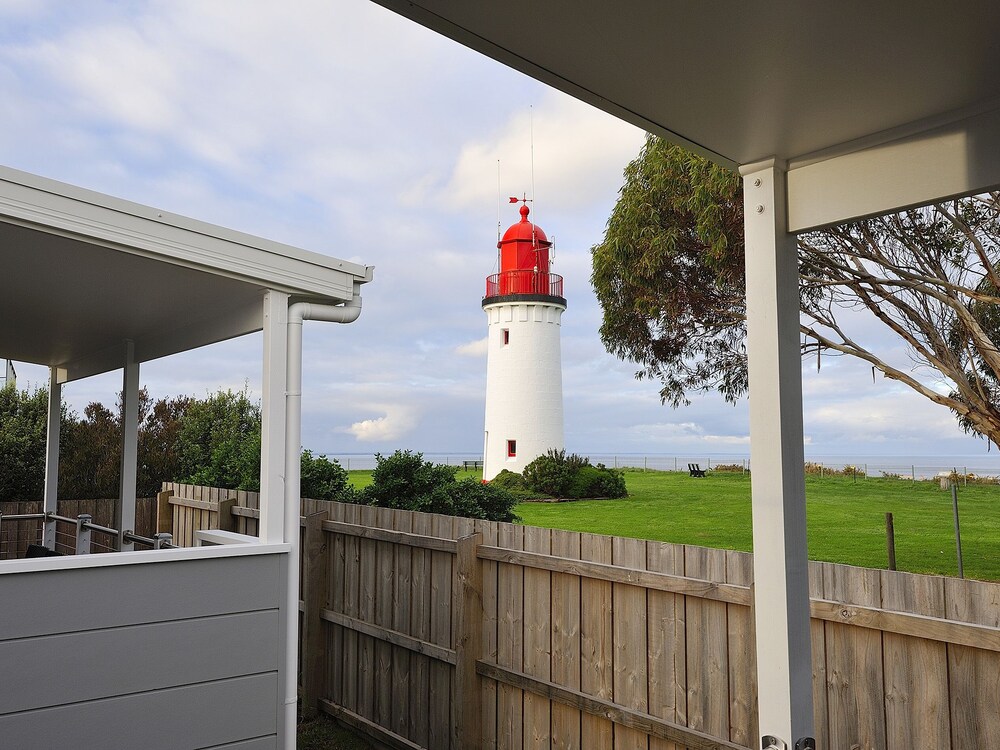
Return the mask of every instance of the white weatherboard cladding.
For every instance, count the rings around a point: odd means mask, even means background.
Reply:
[[[562,305],[537,301],[525,302],[516,301],[489,305],[484,308],[488,318],[488,351],[484,457],[484,479],[491,479],[503,469],[519,472],[535,458],[551,448],[562,449],[564,445],[560,341]],[[516,457],[507,457],[508,440],[516,440]],[[509,333],[504,344],[504,330]]]

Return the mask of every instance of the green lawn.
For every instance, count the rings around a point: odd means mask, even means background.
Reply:
[[[894,513],[897,568],[913,572],[955,575],[957,570],[950,492],[942,491],[936,482],[900,480],[807,476],[806,487],[810,558],[868,567],[886,567],[885,512]],[[518,504],[516,511],[526,524],[563,529],[749,551],[752,547],[749,474],[710,473],[706,479],[689,478],[685,473],[631,470],[625,471],[630,498],[621,500]],[[958,488],[965,573],[966,577],[1000,581],[1000,485],[969,485]],[[370,472],[351,471],[354,486],[363,486],[370,481]],[[478,474],[460,471],[459,478]]]

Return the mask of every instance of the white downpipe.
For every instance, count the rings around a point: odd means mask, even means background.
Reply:
[[[292,750],[296,747],[297,703],[297,671],[299,592],[301,433],[302,335],[303,320],[349,323],[355,321],[361,313],[361,297],[356,283],[353,298],[340,306],[305,303],[293,303],[288,310],[286,373],[286,395],[284,513],[284,542],[290,545],[286,584],[287,588],[286,658],[284,749]]]

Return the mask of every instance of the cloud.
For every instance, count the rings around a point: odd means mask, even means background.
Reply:
[[[413,410],[409,407],[401,405],[395,405],[380,408],[386,412],[384,416],[362,420],[351,425],[348,430],[359,442],[376,442],[390,440],[397,440],[406,435],[415,427],[417,422]]]
[[[590,205],[606,195],[610,178],[613,185],[619,179],[625,164],[636,156],[643,142],[644,134],[637,128],[579,101],[550,90],[538,105],[529,111],[527,105],[510,116],[501,128],[490,136],[465,143],[441,196],[457,207],[494,206],[497,199],[497,169],[499,161],[501,198],[535,191],[535,215],[541,222],[549,210]]]
[[[460,345],[455,348],[456,353],[463,356],[474,357],[481,357],[487,355],[488,343],[488,336],[483,338]]]

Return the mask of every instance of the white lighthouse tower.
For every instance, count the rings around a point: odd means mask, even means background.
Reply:
[[[529,209],[525,201],[520,208],[521,220],[510,227],[498,244],[500,259],[499,273],[488,277],[482,306],[488,317],[488,348],[483,479],[490,480],[505,468],[520,473],[526,465],[549,449],[563,449],[564,443],[560,341],[561,317],[566,308],[562,277],[550,272],[550,250],[552,246],[542,229],[528,219]]]

